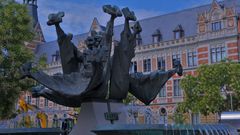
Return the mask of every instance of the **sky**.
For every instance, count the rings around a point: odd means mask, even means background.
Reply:
[[[129,7],[129,9],[134,11],[138,20],[155,16],[157,16],[186,9],[195,7],[207,4],[211,4],[212,0],[38,0],[38,15],[39,19],[43,32],[46,41],[51,41],[56,40],[56,35],[55,30],[53,26],[47,26],[46,23],[48,18],[48,14],[52,13],[56,13],[60,11],[65,12],[65,16],[61,25],[65,32],[75,34],[73,35],[84,33],[89,31],[92,22],[94,17],[96,17],[101,25],[105,26],[110,16],[102,11],[102,6],[108,4],[112,5],[116,5],[121,8]],[[115,24],[118,25],[123,23],[124,18],[123,17],[116,20]],[[15,0],[21,3],[24,0]]]

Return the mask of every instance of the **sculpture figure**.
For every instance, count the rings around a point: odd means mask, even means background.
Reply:
[[[149,74],[135,73],[130,74],[129,69],[131,65],[131,60],[135,55],[136,37],[142,30],[139,22],[135,22],[134,26],[130,29],[129,21],[137,21],[135,14],[127,8],[123,8],[122,11],[116,6],[106,5],[103,7],[103,11],[111,16],[107,24],[105,32],[91,32],[91,36],[86,39],[87,49],[80,53],[71,41],[72,35],[64,33],[60,26],[64,13],[60,12],[57,14],[50,14],[49,17],[48,25],[55,25],[58,37],[58,43],[60,50],[61,59],[63,71],[63,75],[58,75],[50,76],[41,71],[31,72],[31,64],[27,64],[22,67],[22,71],[25,76],[32,78],[47,87],[43,89],[38,88],[33,90],[33,94],[36,96],[42,96],[59,104],[71,107],[77,107],[82,105],[80,104],[87,101],[112,100],[120,101],[126,97],[128,92],[132,93],[134,96],[147,105],[151,103],[155,98],[168,79],[176,73],[182,76],[182,68],[180,62],[174,62],[174,69],[167,71],[156,71]],[[111,56],[112,48],[112,42],[114,23],[115,18],[123,16],[121,15],[123,14],[125,18],[125,22],[120,41],[114,45],[113,56]]]

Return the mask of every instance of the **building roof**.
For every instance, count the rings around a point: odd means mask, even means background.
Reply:
[[[142,36],[142,43],[143,45],[147,45],[152,43],[152,33],[154,33],[158,28],[161,32],[163,41],[166,41],[174,39],[174,35],[173,30],[174,32],[175,28],[181,25],[184,31],[185,37],[194,36],[197,34],[197,20],[198,14],[203,13],[210,10],[211,8],[211,4],[207,4],[209,5],[205,5],[197,7],[171,13],[154,17],[144,19],[139,21],[142,27],[141,38]],[[239,14],[240,12],[240,0],[226,0],[222,2],[219,3],[225,7],[235,7],[236,5],[236,10]],[[124,25],[118,25],[120,26],[116,26],[114,32],[115,40],[119,40],[120,38],[120,34],[123,29]]]
[[[142,36],[142,43],[143,45],[147,45],[152,43],[152,34],[158,30],[161,32],[162,40],[165,41],[174,39],[174,32],[173,34],[174,29],[180,25],[181,25],[184,32],[185,37],[193,36],[197,35],[197,20],[199,14],[211,10],[211,4],[207,4],[209,5],[205,5],[197,7],[171,13],[163,15],[153,17],[140,20],[139,21],[142,27],[141,38]],[[58,48],[57,41],[52,41],[38,46],[37,50],[36,51],[37,56],[39,56],[45,53],[46,54],[48,58],[48,62],[50,62],[51,56],[51,55],[55,53]],[[240,0],[226,0],[219,3],[221,6],[228,7],[236,7],[236,12],[240,14]],[[114,39],[119,41],[120,39],[120,34],[123,29],[124,25],[119,25],[114,27]],[[78,45],[79,41],[87,39],[88,33],[78,35],[74,36],[73,41],[74,45]],[[105,29],[104,27],[100,25],[101,29]]]
[[[56,51],[60,50],[59,49],[58,45],[57,40],[49,42],[48,42],[38,45],[35,51],[36,56],[36,60],[37,59],[42,56],[45,56],[47,59],[47,63],[51,63],[51,61],[52,55],[56,53]],[[81,34],[73,36],[72,42],[76,45],[78,45],[79,42],[85,40],[87,38],[88,34],[89,33],[83,33],[85,34]]]

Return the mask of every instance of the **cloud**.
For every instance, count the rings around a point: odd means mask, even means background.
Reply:
[[[47,41],[54,40],[56,39],[56,34],[54,28],[55,27],[50,27],[46,25],[47,19],[48,14],[52,13],[56,13],[60,11],[64,11],[65,13],[65,17],[63,18],[63,22],[61,25],[63,29],[64,29],[66,33],[72,33],[75,35],[90,31],[89,30],[94,17],[98,17],[97,18],[100,24],[105,25],[106,25],[107,22],[110,16],[102,11],[102,7],[97,6],[93,3],[86,4],[69,1],[65,1],[53,0],[41,0],[42,1],[38,1],[38,6],[39,18],[41,26]],[[154,16],[161,14],[160,13],[156,11],[150,11],[142,9],[133,9],[138,19],[141,19]],[[125,21],[123,17],[121,18],[116,20],[116,25],[121,24]]]
[[[102,11],[102,7],[91,2],[87,4],[86,4],[79,2],[75,2],[72,0],[65,1],[53,0],[39,0],[38,3],[38,15],[41,26],[45,37],[47,41],[56,40],[56,34],[55,29],[52,25],[51,27],[46,25],[46,23],[48,19],[48,15],[51,13],[56,13],[60,11],[64,11],[65,13],[65,17],[63,18],[63,22],[61,25],[65,32],[68,33],[73,33],[74,35],[84,33],[89,31],[92,22],[94,18],[95,17],[96,17],[101,25],[106,25],[107,21],[108,21],[110,16]],[[133,9],[138,19],[138,20],[154,16],[161,14],[159,11],[140,9]],[[122,18],[117,18],[115,22],[115,25],[123,24],[124,22],[124,17],[120,17]],[[23,2],[23,0],[16,0],[19,4]],[[119,7],[122,8],[124,7]]]

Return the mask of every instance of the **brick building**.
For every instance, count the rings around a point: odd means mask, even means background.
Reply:
[[[180,60],[184,69],[184,74],[196,75],[195,69],[202,64],[213,64],[227,58],[237,62],[239,61],[240,33],[240,0],[226,0],[218,2],[214,0],[209,4],[176,12],[145,19],[139,21],[143,29],[142,33],[137,36],[137,40],[136,55],[133,59],[131,72],[139,72],[148,73],[157,70],[168,70],[172,68],[173,62],[175,60]],[[154,114],[158,115],[161,108],[165,108],[168,115],[172,115],[176,107],[176,104],[183,101],[183,92],[180,87],[179,83],[181,78],[176,75],[172,77],[160,91],[159,95],[152,103],[149,107]],[[43,55],[47,57],[48,68],[46,70],[47,73],[51,75],[62,72],[57,41],[42,43],[38,45],[35,51],[37,58]],[[75,35],[72,41],[80,50],[85,48],[84,41],[90,33],[82,33],[84,34]],[[95,18],[90,29],[90,30],[104,31],[105,29]],[[120,37],[120,33],[123,29],[123,25],[119,25],[114,27],[114,40],[119,41]],[[144,121],[144,118],[140,118],[140,121]]]
[[[35,105],[43,111],[48,115],[48,120],[49,124],[48,124],[51,128],[51,124],[53,119],[53,117],[55,113],[58,117],[59,118],[63,118],[64,114],[68,114],[69,113],[73,114],[74,112],[73,108],[66,107],[52,102],[42,97],[36,98],[32,98],[32,96],[30,92],[26,92],[24,93],[23,93],[26,102],[30,104]],[[23,4],[26,5],[30,15],[32,17],[32,21],[31,21],[34,34],[35,34],[35,36],[31,42],[26,42],[25,45],[34,52],[36,51],[37,46],[42,44],[46,44],[44,36],[38,19],[38,13],[37,8],[38,8],[37,4],[37,0],[23,0]],[[32,118],[32,121],[35,121],[35,115],[37,114],[33,114],[31,118]],[[47,73],[51,74],[53,73],[49,72]],[[50,66],[47,68],[50,69]]]

